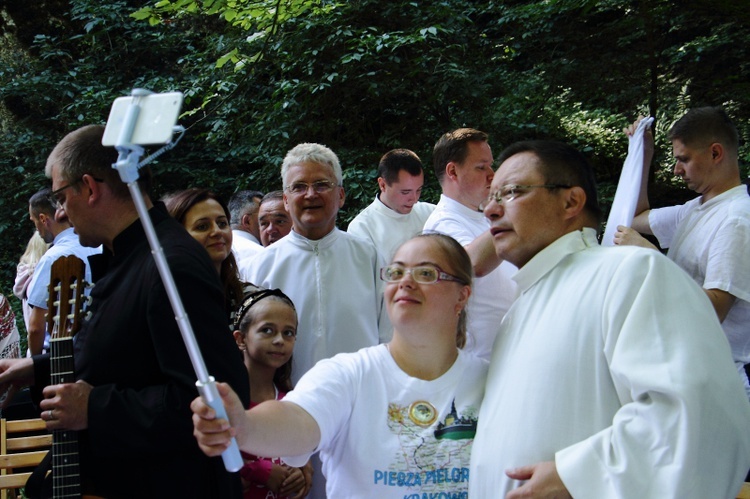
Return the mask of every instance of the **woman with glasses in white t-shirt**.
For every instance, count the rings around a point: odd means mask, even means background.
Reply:
[[[329,497],[421,498],[423,493],[461,497],[467,495],[469,460],[487,369],[486,362],[460,351],[465,341],[466,303],[471,293],[472,265],[463,247],[450,237],[440,234],[423,234],[407,241],[396,252],[392,262],[381,270],[381,278],[386,281],[385,300],[394,331],[391,342],[322,360],[309,370],[283,401],[265,402],[246,412],[234,393],[225,383],[218,386],[231,421],[215,418],[215,412],[198,397],[192,404],[195,435],[202,450],[211,457],[225,450],[232,435],[236,436],[240,449],[258,455],[283,455],[288,465],[301,466],[314,452],[320,452]]]

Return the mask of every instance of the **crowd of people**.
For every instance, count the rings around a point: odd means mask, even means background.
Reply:
[[[104,128],[93,124],[71,132],[51,151],[45,171],[53,184],[30,198],[29,215],[37,230],[20,262],[14,293],[29,304],[24,310],[30,351],[0,359],[0,391],[7,406],[17,391],[28,386],[48,429],[78,431],[81,491],[101,497],[388,498],[735,497],[750,468],[750,386],[745,372],[750,356],[750,196],[740,176],[737,131],[722,108],[696,108],[677,120],[669,134],[675,159],[674,171],[698,197],[682,206],[650,209],[646,181],[654,150],[652,133],[645,134],[644,179],[632,227],[618,226],[613,248],[598,244],[602,218],[593,171],[585,156],[569,145],[552,141],[518,141],[494,157],[487,133],[466,127],[448,131],[435,142],[432,167],[443,192],[436,206],[419,200],[426,172],[419,156],[406,148],[384,153],[378,166],[377,196],[342,232],[336,216],[347,198],[339,158],[325,145],[304,142],[291,148],[281,163],[278,192],[238,191],[227,202],[206,186],[192,187],[152,199],[149,170],[137,181],[210,373],[215,377],[228,418],[221,418],[197,393],[191,363],[129,190],[113,167],[116,150],[100,145]],[[55,257],[72,254],[83,259],[91,283],[89,317],[75,337],[76,383],[51,383],[46,289],[40,290]],[[227,472],[220,456],[235,438],[245,464],[238,473]]]

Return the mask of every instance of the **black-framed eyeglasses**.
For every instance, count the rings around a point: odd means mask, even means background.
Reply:
[[[381,280],[391,283],[399,282],[409,273],[417,283],[424,284],[432,284],[441,281],[448,281],[457,282],[463,284],[468,284],[465,280],[442,271],[438,266],[426,265],[412,267],[408,268],[398,264],[391,264],[380,269],[380,276]]]
[[[479,207],[481,211],[493,200],[500,205],[507,203],[524,194],[529,190],[534,188],[559,189],[566,189],[572,187],[565,184],[557,184],[547,183],[549,184],[525,185],[509,184],[503,186],[498,190],[489,194],[486,200]]]
[[[53,205],[57,208],[61,208],[66,198],[60,194],[67,189],[80,183],[83,181],[83,176],[73,182],[51,192],[49,198]],[[96,177],[92,177],[94,181],[99,182],[99,183],[104,182],[104,180]]]
[[[294,182],[286,187],[287,191],[295,195],[302,195],[307,193],[310,188],[316,193],[320,194],[328,192],[334,188],[337,184],[334,182],[327,180],[320,180],[309,184],[305,182]]]

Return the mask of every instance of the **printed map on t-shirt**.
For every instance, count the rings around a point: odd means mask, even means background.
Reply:
[[[476,431],[478,408],[471,406],[462,409],[460,415],[456,408],[454,399],[449,413],[438,422],[438,412],[428,401],[416,401],[408,406],[391,403],[388,409],[388,426],[390,431],[398,437],[399,447],[389,470],[376,470],[374,480],[376,485],[380,485],[403,488],[405,499],[442,498],[467,498],[471,446]]]

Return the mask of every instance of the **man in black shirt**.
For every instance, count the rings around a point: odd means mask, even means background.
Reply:
[[[84,246],[105,246],[100,261],[91,261],[96,283],[92,291],[91,318],[85,322],[76,340],[76,369],[78,382],[44,387],[40,409],[49,429],[79,430],[83,493],[106,497],[241,497],[240,478],[225,471],[220,458],[208,459],[201,453],[193,437],[189,404],[196,395],[195,375],[129,190],[112,166],[116,159],[115,149],[100,145],[104,127],[90,125],[70,133],[57,145],[49,157],[46,168],[58,206],[66,211]],[[249,394],[247,374],[231,335],[227,333],[224,300],[218,277],[204,249],[160,206],[151,204],[146,185],[141,185],[147,207],[192,325],[209,372],[220,380],[228,379],[238,393]],[[34,358],[0,362],[0,383],[20,384],[33,378],[36,386],[49,385],[49,358],[40,356]],[[141,183],[148,184],[148,175],[142,175]]]

